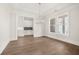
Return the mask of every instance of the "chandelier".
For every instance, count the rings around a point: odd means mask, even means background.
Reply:
[[[38,14],[39,20],[41,16],[40,15],[41,9],[40,11],[41,5],[41,3],[38,3],[38,7],[39,11],[38,9]]]
[[[38,20],[37,24],[41,24],[43,22],[41,18],[41,3],[38,3]]]

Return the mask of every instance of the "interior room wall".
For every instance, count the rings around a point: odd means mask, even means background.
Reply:
[[[45,32],[44,28],[45,30],[44,25],[44,19],[42,18],[38,19],[40,18],[36,17],[34,23],[34,37],[39,37],[44,36],[44,30]]]
[[[17,22],[16,18],[17,20],[16,11],[14,8],[10,7],[11,8],[10,17],[10,40],[17,40],[17,35],[16,31],[17,33],[16,28],[16,22]]]
[[[79,16],[78,18],[79,13],[78,9],[79,11],[79,6],[71,6],[73,7],[68,7],[60,10],[56,12],[53,12],[53,14],[50,10],[51,14],[48,14],[46,18],[44,19],[46,20],[45,25],[45,30],[46,28],[45,33],[45,35],[49,37],[57,39],[63,41],[71,43],[77,45],[79,45],[78,41],[79,43],[79,30],[78,32],[79,28],[79,25],[78,27],[79,23],[78,24],[79,20]],[[61,35],[57,33],[52,33],[50,32],[50,28],[49,19],[53,17],[56,17],[64,13],[67,13],[65,12],[69,13],[69,15],[70,19],[69,17],[70,22],[70,26],[69,31],[70,29],[69,33],[69,37],[67,37],[63,35]]]
[[[23,23],[24,19],[23,16],[18,16],[17,19],[18,19],[17,22],[17,36],[19,37],[20,36],[24,36],[24,32],[23,29],[24,31],[23,27]]]
[[[0,55],[5,47],[6,47],[10,40],[10,11],[9,13],[10,10],[8,4],[4,3],[6,4],[1,3],[3,4],[0,4]]]

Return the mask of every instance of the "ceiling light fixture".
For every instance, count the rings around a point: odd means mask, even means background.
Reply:
[[[45,21],[42,20],[41,13],[41,5],[43,4],[39,3],[38,4],[38,19],[37,17],[38,21],[35,23],[40,24],[41,24]]]
[[[38,19],[37,24],[41,24],[42,23],[41,16],[41,12],[40,14],[41,10],[41,3],[38,3]]]
[[[40,11],[41,5],[41,3],[38,3],[38,7],[39,11],[38,10],[39,15],[38,13],[39,16],[38,16],[40,20],[40,15],[41,9]]]

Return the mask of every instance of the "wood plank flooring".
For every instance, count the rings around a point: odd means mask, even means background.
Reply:
[[[35,38],[31,36],[26,36],[22,37],[19,37],[18,40],[12,41],[11,41],[2,53],[2,55],[79,55],[79,46],[78,46],[71,44],[67,43],[54,39],[52,39],[47,37],[43,37]]]

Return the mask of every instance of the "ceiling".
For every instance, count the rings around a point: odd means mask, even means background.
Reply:
[[[40,14],[46,13],[47,12],[52,9],[53,10],[58,10],[66,6],[71,5],[71,3],[40,3],[40,5],[39,7],[39,3],[14,3],[13,6],[18,9],[20,9],[34,13],[38,14],[40,9]]]

